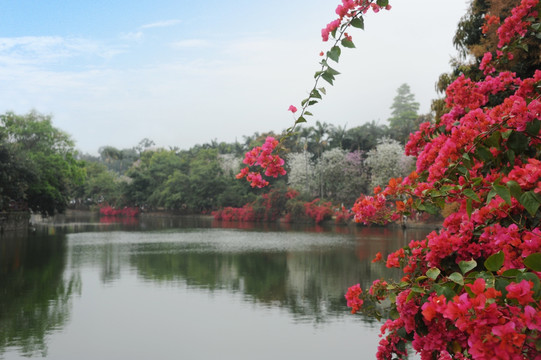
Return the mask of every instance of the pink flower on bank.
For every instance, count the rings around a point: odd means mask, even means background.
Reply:
[[[288,111],[291,111],[293,113],[297,112],[297,108],[293,105],[290,105],[288,109]]]

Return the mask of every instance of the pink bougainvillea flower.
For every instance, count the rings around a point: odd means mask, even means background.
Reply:
[[[351,308],[351,313],[355,313],[359,310],[360,310],[362,305],[364,301],[358,297],[362,294],[362,290],[359,283],[348,288],[348,292],[344,295],[347,300],[347,306]]]
[[[382,255],[381,252],[378,252],[372,261],[374,263],[375,263],[381,260],[382,259]]]
[[[293,113],[297,112],[297,108],[293,105],[290,105],[288,109],[288,111],[291,111]]]

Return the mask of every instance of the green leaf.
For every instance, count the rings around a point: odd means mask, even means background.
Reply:
[[[484,263],[485,268],[490,271],[495,272],[499,270],[503,265],[504,261],[504,253],[501,251],[492,255],[489,258],[488,257]]]
[[[507,182],[506,185],[509,189],[511,194],[515,199],[519,200],[522,194],[522,190],[520,186],[516,181],[511,180]]]
[[[503,185],[493,185],[493,188],[500,197],[509,205],[511,205],[511,193],[508,187],[507,187]]]
[[[477,186],[481,185],[482,181],[483,183],[483,178],[481,177],[477,177],[472,179],[471,179],[473,186]]]
[[[347,48],[355,48],[355,47],[354,43],[350,40],[346,38],[343,38],[341,42],[342,46],[346,47]]]
[[[495,278],[494,274],[490,271],[484,271],[477,274],[476,274],[475,278],[481,278],[485,280],[487,288],[488,287],[494,287],[495,279]]]
[[[317,89],[323,94],[326,95],[326,89],[323,87],[321,87]]]
[[[528,256],[524,259],[524,265],[533,271],[541,272],[541,253],[537,252],[539,253],[535,253]]]
[[[310,97],[313,98],[322,99],[322,97],[318,90],[315,89],[310,93]]]
[[[295,121],[295,125],[296,124],[307,122],[305,118],[301,116]]]
[[[466,208],[468,217],[471,217],[471,215],[473,211],[473,203],[472,199],[467,199],[466,202]]]
[[[488,194],[487,196],[486,203],[486,204],[490,203],[490,202],[497,194],[495,190],[493,189],[491,189]]]
[[[515,131],[513,131],[509,137],[507,144],[510,149],[519,154],[523,152],[528,148],[529,140],[525,135],[519,132]]]
[[[439,209],[437,207],[430,203],[421,203],[423,204],[419,204],[417,207],[418,210],[426,212],[430,214],[434,215],[439,213]]]
[[[492,147],[499,149],[500,147],[500,143],[502,136],[500,131],[496,131],[488,138],[487,138],[485,142],[487,146]]]
[[[361,16],[360,18],[355,17],[357,18],[353,18],[351,22],[351,26],[362,29],[364,29],[364,20]]]
[[[457,272],[451,273],[448,277],[450,280],[462,286],[464,285],[464,282],[463,275]]]
[[[475,201],[479,202],[481,201],[476,193],[471,189],[464,189],[463,192],[464,195],[469,198]]]
[[[429,269],[428,269],[426,273],[426,276],[431,279],[434,280],[439,276],[441,272],[440,269],[434,267]]]
[[[523,193],[519,199],[520,204],[521,203],[531,216],[535,216],[536,213],[538,209],[541,204],[541,200],[538,195],[534,192],[533,191],[530,191]]]
[[[502,292],[503,296],[505,297],[507,293],[506,287],[510,284],[510,281],[506,279],[502,278],[497,278],[495,281],[495,289],[501,292]]]
[[[304,115],[309,116],[313,116],[313,114],[312,113],[308,111],[304,111]]]
[[[456,294],[449,285],[445,285],[443,286],[438,284],[434,284],[434,289],[438,295],[442,295],[443,294],[446,298],[448,300],[452,300]]]
[[[378,0],[376,1],[377,5],[378,5],[382,7],[384,7],[388,5],[389,4],[389,0]]]
[[[523,273],[524,269],[510,269],[503,272],[502,275],[508,277],[514,277],[518,276],[518,275]]]
[[[466,274],[468,272],[472,270],[477,266],[477,262],[473,259],[469,261],[460,261],[459,263],[459,267],[462,273],[462,274]]]
[[[341,73],[337,71],[329,66],[327,66],[327,68],[325,72],[330,74],[334,76],[334,75],[338,75]]]
[[[535,136],[539,135],[539,131],[541,130],[541,120],[537,120],[537,119],[527,123],[526,130],[528,134]]]
[[[516,156],[514,151],[510,149],[506,152],[510,165],[514,167],[515,161]]]
[[[341,54],[341,50],[340,47],[336,46],[334,46],[327,52],[327,56],[332,60],[336,62],[338,62]]]
[[[489,162],[494,159],[494,157],[490,151],[490,150],[485,147],[481,146],[478,146],[475,152],[476,157],[485,162]]]
[[[322,78],[332,85],[335,78],[334,77],[332,74],[325,72],[324,71],[321,75]]]

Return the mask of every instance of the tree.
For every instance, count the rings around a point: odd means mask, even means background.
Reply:
[[[376,146],[379,139],[388,135],[390,130],[384,125],[379,125],[374,121],[372,121],[359,126],[349,129],[346,133],[342,143],[344,150],[353,151],[361,151],[366,152],[372,149]]]
[[[347,134],[346,126],[339,126],[341,125],[336,126],[331,124],[328,132],[329,134],[329,138],[328,142],[330,147],[334,148],[338,147],[339,148],[343,148],[343,144]]]
[[[409,134],[413,132],[417,129],[419,124],[417,122],[418,116],[417,112],[419,108],[419,103],[415,101],[415,96],[411,92],[409,85],[404,83],[397,90],[397,94],[394,98],[391,107],[392,111],[391,116],[388,120],[389,122],[390,134],[392,138],[398,141],[402,144],[406,143],[409,137]]]
[[[338,190],[336,200],[340,201],[349,208],[352,206],[359,195],[368,193],[370,184],[369,183],[369,170],[365,163],[363,152],[357,150],[346,154],[345,161],[342,167],[343,173],[341,179],[342,186]]]
[[[16,173],[23,174],[22,179],[18,178],[19,184],[18,198],[12,200],[26,202],[31,210],[48,215],[52,215],[56,212],[63,212],[70,198],[70,193],[72,189],[83,181],[84,175],[81,162],[77,161],[73,142],[68,135],[52,126],[51,117],[32,111],[25,115],[17,115],[11,112],[0,116],[0,122],[4,127],[5,136],[3,146],[6,152],[11,154],[11,159],[20,159],[13,160],[11,164],[23,164],[24,170],[16,165],[11,169]]]
[[[501,57],[501,41],[498,29],[505,19],[511,17],[513,9],[517,7],[521,2],[520,0],[473,0],[465,15],[460,19],[453,41],[455,46],[460,52],[460,57],[456,62],[455,70],[458,65],[470,79],[479,80],[483,77],[483,60],[487,54],[496,59]],[[508,70],[514,72],[521,78],[531,77],[541,64],[541,45],[536,37],[524,37],[521,42],[522,49],[507,50],[507,54],[511,54],[497,63],[492,63],[500,71]]]
[[[368,168],[370,172],[370,189],[387,184],[390,179],[394,177],[408,175],[413,166],[413,158],[404,155],[404,148],[398,141],[387,138],[383,138],[378,141],[378,145],[367,153],[365,164]]]
[[[451,60],[452,72],[441,74],[435,88],[443,95],[447,87],[462,74],[468,78],[479,82],[484,76],[484,71],[492,69],[486,69],[482,59],[498,59],[498,62],[492,62],[495,71],[511,71],[521,78],[533,77],[534,73],[541,65],[541,44],[535,36],[527,36],[521,39],[521,48],[506,49],[506,57],[502,58],[503,53],[499,47],[500,37],[498,31],[499,27],[511,14],[511,10],[521,3],[521,0],[472,0],[465,15],[460,19],[453,41],[455,46],[459,52],[459,56]],[[435,114],[435,118],[438,119],[447,112],[444,99],[434,99],[431,106]],[[496,104],[503,99],[496,99]]]
[[[134,147],[134,151],[135,149],[139,155],[139,156],[145,151],[155,145],[155,143],[154,141],[147,138],[143,138],[138,144],[138,145]]]
[[[86,175],[84,183],[74,189],[74,196],[84,203],[96,204],[103,203],[107,203],[113,205],[119,205],[121,202],[121,180],[115,172],[108,170],[104,164],[97,162],[86,162],[84,167]]]
[[[321,177],[319,178],[321,191],[319,197],[327,199],[337,199],[339,191],[343,187],[344,171],[344,166],[346,162],[346,157],[347,153],[341,149],[335,148],[333,149],[327,150],[322,153],[317,162],[316,168]]]
[[[10,210],[11,207],[20,207],[11,202],[22,201],[25,197],[25,192],[29,182],[31,182],[35,176],[33,169],[28,166],[26,159],[22,158],[15,152],[13,148],[6,140],[8,135],[4,128],[0,128],[0,211]]]
[[[317,188],[318,188],[315,175],[316,174],[315,165],[312,159],[313,155],[305,151],[301,153],[291,153],[287,155],[287,163],[289,168],[288,173],[288,184],[290,187],[300,191],[305,195],[311,198],[316,195]]]
[[[120,175],[123,175],[128,169],[137,159],[141,155],[137,148],[127,149],[118,149],[112,146],[104,146],[97,151],[99,152],[101,161],[106,165],[108,169],[114,171]],[[145,146],[140,143],[139,147],[140,146]],[[150,143],[143,143],[148,145]],[[146,139],[142,141],[142,142],[146,141]]]

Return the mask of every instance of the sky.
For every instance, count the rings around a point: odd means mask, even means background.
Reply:
[[[321,41],[321,29],[338,16],[334,13],[339,0],[278,0],[268,1],[106,0],[0,0],[0,113],[11,111],[21,115],[33,110],[52,117],[53,125],[71,135],[79,151],[97,156],[100,147],[132,148],[145,138],[151,139],[159,147],[185,149],[212,141],[243,142],[244,136],[271,131],[278,133],[291,126],[294,120],[288,105],[299,106],[313,86],[315,72],[319,69],[320,51],[327,51],[330,44]],[[311,109],[313,114],[308,125],[321,121],[348,129],[372,121],[386,125],[397,88],[404,83],[408,84],[420,105],[420,113],[428,113],[432,99],[439,97],[434,87],[439,75],[450,70],[449,60],[458,54],[451,43],[457,24],[466,11],[469,0],[391,0],[392,10],[365,14],[365,31],[357,29],[351,31],[356,48],[343,50],[340,62],[333,67],[340,72],[333,86],[323,83],[328,91],[322,102]]]

